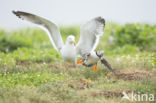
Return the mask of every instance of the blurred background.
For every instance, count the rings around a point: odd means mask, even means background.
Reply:
[[[156,5],[156,0],[120,0],[116,1],[112,0],[80,0],[77,1],[69,0],[64,1],[60,0],[48,0],[44,1],[38,0],[12,0],[14,1],[6,0],[1,0],[0,7],[0,14],[1,12],[0,21],[0,26],[1,30],[0,35],[1,36],[0,41],[1,42],[0,49],[1,51],[6,52],[13,51],[19,48],[24,47],[30,47],[37,48],[49,46],[50,48],[52,47],[50,43],[49,39],[43,30],[37,28],[37,26],[26,21],[23,21],[16,17],[12,12],[12,10],[18,10],[27,12],[35,14],[47,18],[55,23],[59,25],[62,36],[65,42],[66,37],[71,34],[75,36],[77,41],[79,40],[80,26],[87,21],[95,17],[100,16],[104,17],[106,21],[106,27],[105,25],[104,35],[102,36],[97,49],[104,49],[110,51],[119,50],[114,48],[125,49],[123,52],[126,53],[126,52],[131,53],[131,50],[138,51],[142,51],[146,50],[151,51],[155,51],[156,49],[155,44],[156,46],[156,14],[155,12],[156,8],[155,3]],[[127,48],[131,49],[128,52]]]
[[[19,10],[36,14],[47,18],[53,21],[57,24],[62,25],[69,25],[80,24],[85,22],[88,20],[97,16],[101,16],[105,18],[107,22],[115,22],[121,24],[130,23],[134,23],[139,22],[151,24],[156,24],[156,15],[155,11],[156,9],[156,5],[155,7],[156,1],[154,0],[120,0],[116,1],[112,0],[68,0],[64,1],[60,0],[45,0],[47,1],[41,0],[0,0],[0,14],[1,12],[0,21],[0,27],[7,28],[25,27],[32,26],[17,19],[11,12],[13,10]]]
[[[101,39],[97,48],[97,50],[101,49],[105,49],[105,51],[112,54],[112,51],[120,50],[119,52],[129,53],[138,51],[142,51],[146,50],[151,51],[156,51],[156,46],[155,48],[156,42],[156,14],[155,12],[156,8],[155,3],[156,5],[156,0],[120,0],[116,1],[112,0],[80,0],[77,1],[69,0],[64,1],[60,0],[48,0],[44,1],[38,0],[16,0],[12,1],[8,0],[1,0],[0,7],[0,14],[1,12],[0,21],[0,26],[1,30],[0,35],[1,36],[0,41],[1,42],[0,49],[1,51],[6,52],[13,51],[19,48],[24,47],[31,47],[35,48],[48,47],[52,48],[50,41],[44,31],[39,28],[35,25],[26,21],[23,21],[16,17],[12,12],[12,10],[18,10],[27,12],[35,14],[47,18],[55,23],[59,25],[62,36],[65,42],[66,37],[71,34],[75,36],[77,42],[79,39],[80,25],[95,17],[100,16],[104,17],[106,21],[106,27],[105,25],[104,35],[99,39]]]

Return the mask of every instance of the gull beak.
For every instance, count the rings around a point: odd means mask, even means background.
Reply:
[[[72,44],[76,45],[75,41],[72,41]]]

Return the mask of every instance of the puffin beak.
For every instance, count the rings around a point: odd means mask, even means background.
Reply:
[[[80,64],[84,61],[81,60],[76,62],[78,63],[76,64]]]

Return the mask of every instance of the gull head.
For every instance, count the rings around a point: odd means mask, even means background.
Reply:
[[[69,35],[67,38],[66,43],[70,44],[75,45],[75,37],[73,35]]]

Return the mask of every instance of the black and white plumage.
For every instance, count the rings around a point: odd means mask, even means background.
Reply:
[[[67,37],[66,43],[64,44],[58,27],[52,22],[46,19],[36,15],[20,11],[13,11],[14,14],[23,20],[26,20],[35,24],[37,24],[42,27],[43,27],[46,32],[47,30],[47,33],[52,43],[52,44],[57,51],[61,51],[60,52],[62,56],[64,61],[70,61],[76,63],[77,59],[76,60],[77,56],[78,56],[82,57],[88,53],[92,54],[91,55],[90,57],[96,58],[94,59],[90,59],[92,62],[97,61],[97,56],[96,56],[94,51],[98,43],[100,35],[102,35],[104,30],[105,22],[104,18],[100,17],[97,17],[89,21],[81,26],[80,33],[80,39],[76,46],[74,46],[75,38],[75,37],[71,35]]]
[[[90,53],[85,55],[82,59],[83,63],[84,66],[89,67],[95,66],[98,62],[99,60],[101,63],[102,64],[108,68],[109,70],[115,74],[118,74],[119,72],[119,71],[113,68],[110,64],[104,57],[104,52],[100,50],[101,51],[92,52],[96,54],[90,54]]]

